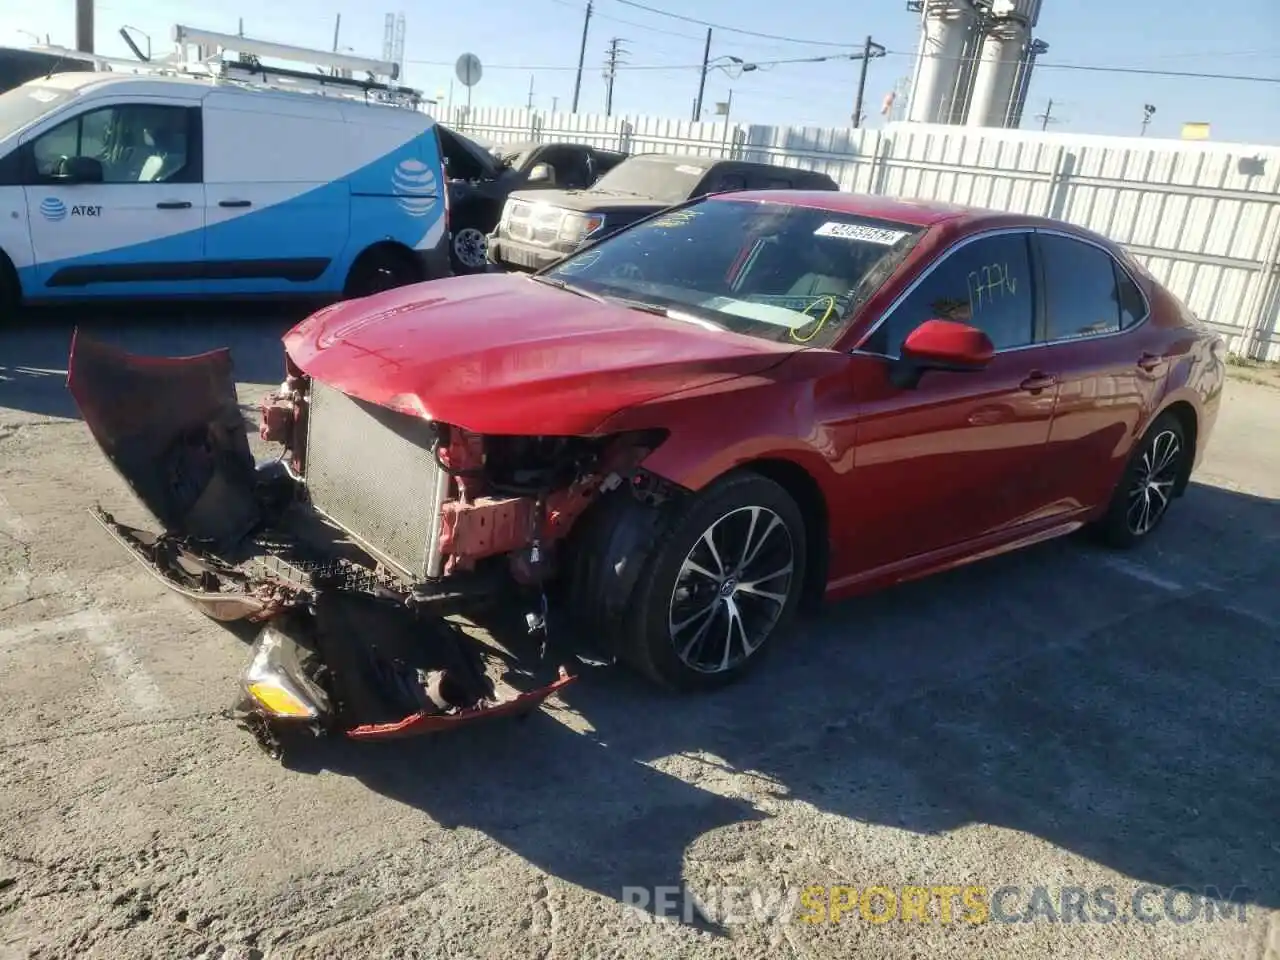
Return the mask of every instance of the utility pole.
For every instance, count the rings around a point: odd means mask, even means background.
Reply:
[[[592,0],[588,0],[585,11],[581,43],[572,103],[572,112],[576,114],[578,109],[586,47],[590,20],[593,12]]]
[[[94,53],[94,0],[76,0],[75,13],[76,49],[81,52],[88,53]]]
[[[609,47],[607,51],[605,64],[604,77],[606,85],[606,117],[611,116],[613,99],[614,83],[616,72],[621,56],[628,52],[619,46],[625,40],[616,37],[611,39]]]
[[[1055,118],[1052,117],[1052,110],[1055,102],[1051,98],[1047,104],[1046,111],[1035,118],[1041,120],[1041,131],[1045,131],[1050,122],[1055,122]]]
[[[701,69],[699,87],[693,110],[692,120],[696,122],[700,120],[706,79],[709,67],[710,52],[712,36],[712,28],[707,29],[704,51],[704,56]]]
[[[559,96],[552,96],[552,105],[551,112],[553,113],[557,112]]]
[[[530,79],[527,104],[527,109],[532,111],[534,98],[534,75],[530,74]]]
[[[886,52],[885,47],[874,42],[872,37],[868,35],[865,40],[864,46],[861,56],[860,74],[855,103],[852,126],[857,129],[861,126],[869,60],[875,57],[883,57]]]
[[[337,53],[339,45],[339,39],[341,19],[341,15],[339,12],[335,18],[335,24],[333,42],[333,52]]]

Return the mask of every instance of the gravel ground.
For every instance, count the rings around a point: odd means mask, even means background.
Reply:
[[[323,744],[280,766],[222,715],[247,657],[243,642],[162,591],[93,524],[86,507],[127,503],[127,493],[80,424],[63,384],[71,319],[49,314],[0,333],[0,891],[0,957],[393,957],[454,958],[983,957],[1264,958],[1280,953],[1280,390],[1254,381],[1233,381],[1204,468],[1155,541],[1134,554],[1108,554],[1074,537],[837,607],[800,627],[768,669],[735,688],[699,699],[663,696],[618,670],[595,670],[531,720],[394,745]],[[144,352],[187,354],[231,344],[248,404],[280,376],[279,334],[293,317],[175,314],[94,320],[93,332]],[[935,901],[928,920],[869,921],[857,907],[814,924],[785,898],[815,885],[850,903],[867,887],[1013,887],[988,920],[959,906],[948,924]],[[1234,891],[1244,910],[1208,921],[1188,890]],[[1087,922],[1050,919],[1075,887],[1088,897]],[[627,907],[679,887],[666,919]],[[1114,887],[1115,922],[1093,908]],[[1129,915],[1138,890],[1154,923]],[[881,896],[866,902],[871,917],[889,909]],[[683,911],[686,892],[705,908]]]

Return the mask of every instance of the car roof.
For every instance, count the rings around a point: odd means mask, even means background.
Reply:
[[[856,193],[808,190],[747,190],[728,194],[726,199],[781,203],[929,228],[945,222],[961,221],[960,226],[971,227],[1005,225],[1048,226],[1084,235],[1089,232],[1065,223],[1045,218],[935,201],[894,198]]]

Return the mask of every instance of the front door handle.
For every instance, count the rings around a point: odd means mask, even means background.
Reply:
[[[252,205],[251,201],[247,200],[220,200],[218,206],[226,208],[241,208],[248,207]]]
[[[192,207],[192,203],[188,201],[164,201],[156,204],[158,209],[188,209]]]
[[[1056,377],[1037,371],[1033,371],[1020,385],[1021,390],[1034,394],[1038,394],[1047,389],[1056,385],[1058,381]]]
[[[1151,372],[1158,368],[1163,362],[1163,358],[1159,355],[1148,352],[1143,352],[1137,362],[1138,367],[1147,372]]]

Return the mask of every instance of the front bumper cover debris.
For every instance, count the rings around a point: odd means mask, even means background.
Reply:
[[[261,623],[233,714],[274,756],[280,756],[280,732],[300,730],[361,740],[397,738],[451,730],[480,721],[528,714],[575,679],[564,669],[524,691],[501,678],[503,659],[416,599],[412,588],[396,579],[305,503],[293,478],[276,464],[254,465],[226,350],[189,358],[164,359],[133,356],[76,334],[69,364],[68,386],[92,434],[163,533],[127,524],[99,507],[92,512],[99,524],[155,578],[215,621]],[[512,671],[523,687],[532,677]]]

